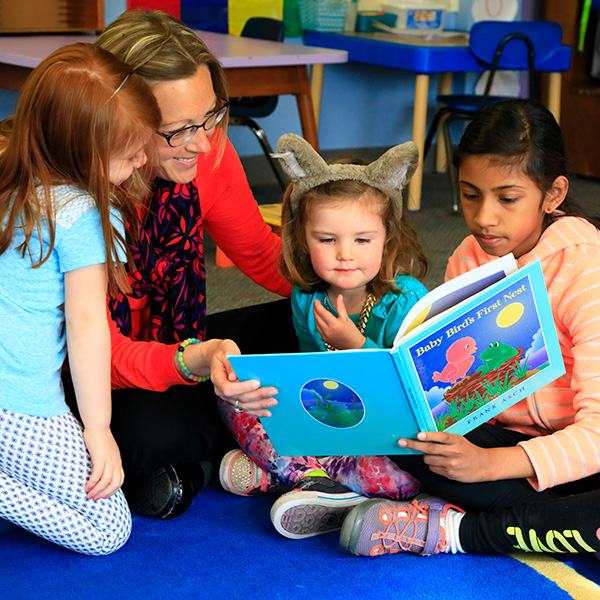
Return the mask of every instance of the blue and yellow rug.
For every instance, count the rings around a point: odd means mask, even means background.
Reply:
[[[81,556],[52,545],[4,521],[0,521],[0,595],[5,600],[60,600],[64,598],[99,600],[169,600],[173,599],[258,600],[392,599],[413,600],[530,600],[537,597],[546,600],[592,600],[600,597],[600,563],[591,557],[569,557],[565,561],[539,555],[489,556],[439,555],[426,558],[410,555],[357,558],[344,553],[338,546],[338,536],[334,533],[301,540],[289,540],[281,537],[273,530],[269,518],[271,497],[240,498],[210,487],[197,497],[189,511],[178,519],[159,521],[136,516],[131,540],[118,553],[100,558]]]

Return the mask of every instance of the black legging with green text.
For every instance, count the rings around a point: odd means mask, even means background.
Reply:
[[[432,472],[419,455],[389,456],[400,467],[424,483],[429,492],[462,508],[467,512],[460,524],[460,544],[467,553],[508,553],[521,550],[539,552],[586,553],[600,551],[600,475],[594,475],[581,480],[538,492],[524,479],[518,479],[473,483],[458,482]],[[484,424],[464,437],[479,447],[513,447],[530,436],[488,424]]]

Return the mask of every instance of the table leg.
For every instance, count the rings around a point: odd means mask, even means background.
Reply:
[[[324,64],[316,64],[312,65],[311,84],[311,94],[315,117],[316,126],[318,131],[320,116],[320,111],[322,95],[322,89],[324,68]]]
[[[230,97],[266,96],[292,94],[296,97],[303,137],[318,151],[318,136],[314,110],[311,95],[311,88],[306,65],[286,65],[277,67],[225,68],[225,73],[229,86]]]
[[[560,116],[561,84],[561,72],[552,72],[549,74],[548,85],[548,107],[554,116],[557,122],[560,123]]]
[[[310,143],[317,152],[319,151],[317,127],[315,117],[315,113],[312,101],[310,84],[306,66],[299,66],[297,70],[297,77],[299,84],[300,91],[295,94],[298,107],[299,115],[304,138]]]
[[[419,166],[413,175],[409,185],[408,198],[408,210],[412,211],[416,211],[420,210],[421,195],[423,172],[423,156],[425,136],[426,119],[429,81],[429,76],[424,74],[420,74],[416,76],[413,119],[413,140],[417,145],[419,152]]]
[[[436,163],[436,172],[441,173],[446,172],[446,162],[448,158],[445,153],[444,135],[443,124],[441,121],[438,127],[437,138]],[[452,73],[450,72],[440,73],[440,77],[438,85],[438,95],[450,95],[452,90]]]

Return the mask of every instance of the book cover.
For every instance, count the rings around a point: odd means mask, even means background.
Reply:
[[[272,385],[278,389],[278,404],[271,409],[272,416],[261,420],[278,453],[282,455],[373,455],[409,453],[396,444],[399,437],[414,438],[419,431],[447,431],[463,435],[563,374],[564,368],[540,264],[536,262],[501,278],[481,291],[414,327],[398,341],[393,349],[375,349],[304,353],[230,356],[231,363],[240,380],[258,379],[263,386]],[[439,294],[433,294],[433,301],[439,301]],[[422,306],[415,312],[423,314]]]

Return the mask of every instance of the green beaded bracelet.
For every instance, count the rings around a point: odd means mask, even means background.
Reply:
[[[200,382],[206,381],[210,379],[210,375],[206,376],[199,376],[192,373],[187,367],[184,362],[183,357],[183,352],[189,344],[194,344],[201,343],[201,340],[194,338],[188,338],[181,343],[177,350],[176,357],[179,364],[182,370],[186,377],[193,381]]]

